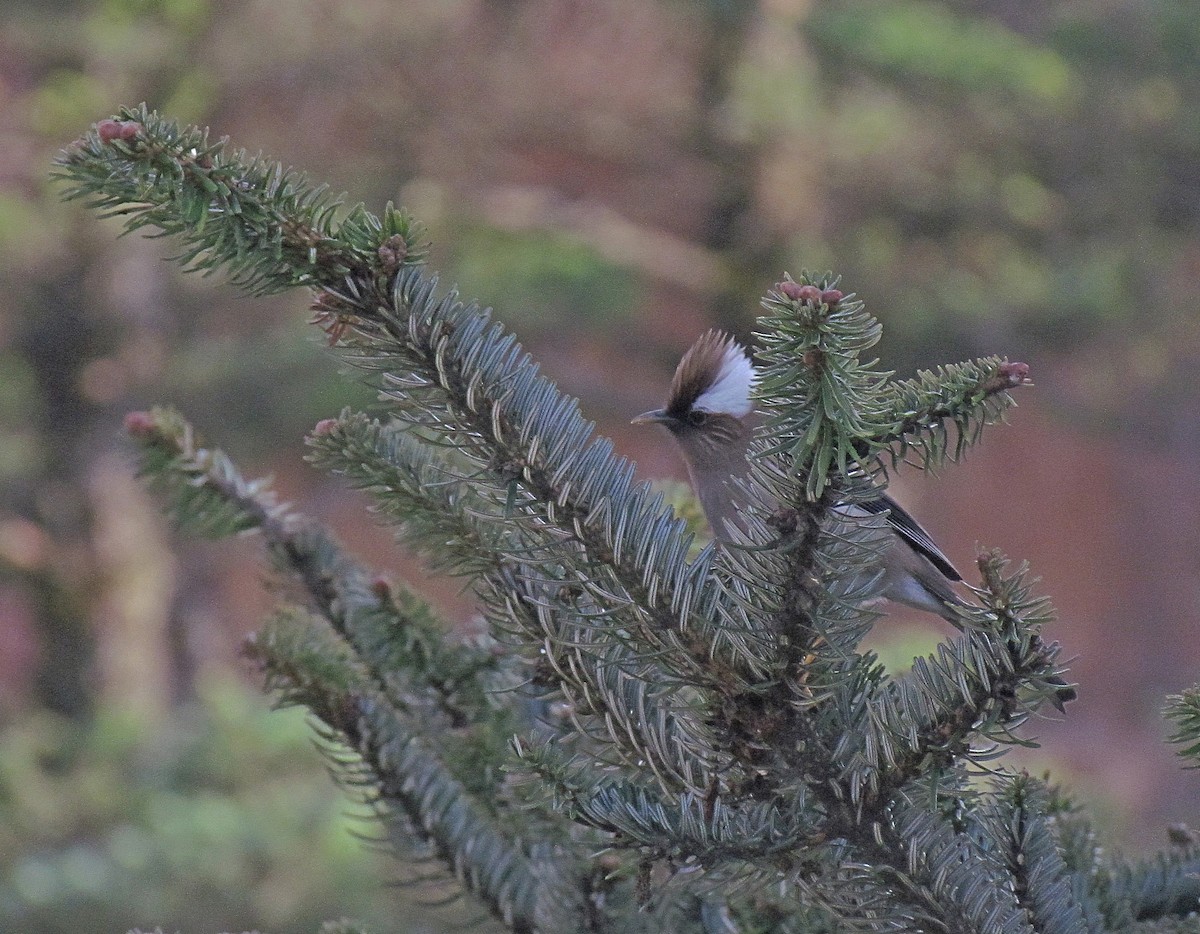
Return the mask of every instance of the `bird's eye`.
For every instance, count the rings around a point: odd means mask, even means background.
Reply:
[[[710,413],[701,409],[692,409],[687,416],[687,421],[690,426],[695,427],[701,427],[709,420]]]

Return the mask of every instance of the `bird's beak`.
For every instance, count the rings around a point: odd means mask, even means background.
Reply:
[[[671,421],[665,410],[659,409],[646,412],[632,419],[631,424],[639,425],[648,424],[662,424]]]

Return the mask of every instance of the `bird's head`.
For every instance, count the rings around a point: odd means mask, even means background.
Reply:
[[[749,468],[748,448],[753,432],[753,403],[751,394],[758,375],[745,349],[728,335],[713,329],[702,336],[685,354],[676,369],[665,407],[645,413],[632,420],[636,424],[658,424],[667,428],[678,445],[688,469],[689,478],[716,538],[728,540],[743,523],[743,491],[735,481],[746,475]]]
[[[632,420],[634,424],[658,424],[668,429],[688,454],[698,454],[707,449],[736,444],[739,453],[743,455],[749,432],[747,421],[753,407],[751,392],[757,378],[757,373],[745,349],[729,335],[716,330],[709,330],[689,349],[676,368],[667,402],[663,408],[647,412]]]

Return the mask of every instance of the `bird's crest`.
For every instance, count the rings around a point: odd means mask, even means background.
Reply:
[[[673,377],[667,409],[672,415],[681,416],[694,409],[743,418],[752,410],[751,392],[757,379],[757,372],[746,351],[732,336],[717,330],[709,330],[691,347],[680,362]]]

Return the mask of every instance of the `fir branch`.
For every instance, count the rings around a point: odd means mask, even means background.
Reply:
[[[242,648],[243,656],[253,662],[263,676],[265,689],[275,695],[280,707],[303,706],[329,727],[339,729],[348,725],[355,715],[351,701],[378,688],[373,678],[349,645],[332,631],[325,622],[302,607],[285,605],[276,609],[244,643]]]
[[[262,665],[269,685],[288,702],[299,702],[311,709],[355,755],[351,761],[334,755],[344,782],[367,789],[367,798],[402,854],[413,833],[428,841],[466,889],[475,893],[496,916],[517,932],[539,931],[544,920],[571,925],[572,910],[564,879],[573,869],[573,863],[561,853],[558,874],[548,874],[544,865],[535,870],[530,855],[509,840],[445,765],[437,751],[426,742],[418,725],[379,694],[347,650],[312,626],[303,626],[294,611],[276,616],[248,646],[247,653]]]
[[[924,469],[936,468],[947,462],[960,460],[967,448],[978,442],[985,427],[1002,419],[1006,411],[1015,404],[1009,391],[1030,383],[1028,365],[990,356],[980,360],[920,371],[914,379],[888,382],[883,401],[887,426],[878,437],[879,445],[888,447],[892,465],[907,460],[914,451],[918,456],[918,466]]]
[[[648,769],[666,789],[706,789],[715,773],[738,769],[737,763],[715,741],[702,717],[707,708],[700,688],[687,688],[668,679],[660,679],[654,656],[642,656],[608,633],[607,618],[577,588],[565,587],[547,591],[543,583],[519,571],[513,572],[497,586],[479,591],[493,619],[510,622],[525,638],[536,637],[541,647],[539,671],[545,681],[553,682],[566,702],[565,710],[581,735],[598,740],[621,764],[635,773]],[[600,765],[606,761],[595,749],[590,753]]]
[[[141,476],[166,499],[168,509],[187,531],[212,535],[259,531],[276,565],[299,581],[315,607],[353,648],[375,679],[401,707],[420,709],[434,731],[462,723],[489,724],[505,738],[512,726],[487,696],[486,677],[499,663],[494,654],[446,642],[443,627],[425,604],[407,591],[389,586],[345,554],[327,532],[277,502],[265,480],[246,481],[222,450],[202,445],[191,426],[172,410],[159,408],[129,415],[125,428],[138,443],[142,455]]]
[[[990,850],[1014,881],[1016,898],[1025,909],[1029,924],[1037,931],[1051,931],[1063,934],[1087,934],[1098,929],[1089,923],[1088,913],[1073,886],[1070,871],[1060,852],[1050,816],[1048,796],[1042,786],[1025,773],[1006,779],[1002,793],[980,808],[975,823],[984,833],[978,840],[981,847]]]
[[[1112,892],[1113,865],[1105,857],[1093,827],[1080,806],[1058,786],[1042,783],[1047,805],[1045,811],[1058,845],[1058,849],[1068,873],[1075,899],[1085,914],[1087,929],[1098,931],[1121,928],[1132,921],[1127,912],[1127,906]]]
[[[473,587],[501,631],[507,631],[554,675],[580,727],[597,736],[590,724],[601,723],[600,733],[624,752],[624,761],[648,764],[668,787],[706,787],[712,771],[730,766],[717,752],[715,740],[689,708],[701,707],[699,687],[661,664],[658,657],[623,633],[612,611],[598,605],[574,579],[564,579],[560,567],[561,548],[575,547],[558,536],[547,537],[544,527],[522,522],[520,513],[506,516],[507,501],[501,489],[489,487],[489,474],[476,483],[457,477],[446,462],[399,425],[385,425],[361,415],[348,415],[322,423],[309,439],[313,462],[346,478],[375,497],[377,512],[396,522],[402,540],[455,571],[471,576]],[[693,700],[684,705],[681,691]]]
[[[723,599],[725,592],[710,580],[711,550],[689,563],[687,528],[646,484],[634,486],[632,464],[613,455],[610,440],[593,437],[593,426],[581,418],[576,401],[566,397],[538,373],[517,344],[477,308],[460,304],[453,293],[436,300],[436,282],[407,269],[398,276],[389,307],[379,309],[381,325],[354,360],[382,371],[381,382],[396,405],[394,412],[439,435],[495,478],[528,495],[524,503],[542,520],[581,546],[568,568],[599,604],[634,615],[640,640],[660,653],[664,665],[672,665],[715,690],[761,679],[775,663],[773,635],[740,605]],[[407,374],[400,383],[387,374]]]
[[[804,273],[798,282],[786,277],[761,302],[769,315],[760,319],[763,369],[754,395],[767,418],[751,451],[755,466],[749,499],[760,507],[767,501],[781,509],[769,523],[780,533],[775,550],[759,548],[738,563],[741,571],[757,567],[757,577],[773,581],[760,602],[790,636],[800,635],[801,656],[825,657],[832,672],[848,656],[876,617],[864,606],[878,591],[878,577],[872,578],[888,536],[876,523],[854,521],[844,508],[879,497],[883,469],[880,458],[889,452],[894,464],[910,449],[920,447],[928,466],[935,466],[947,455],[946,421],[958,426],[955,458],[1012,400],[1004,391],[1025,382],[1029,368],[993,359],[921,373],[916,380],[898,382],[859,356],[879,341],[880,325],[853,296],[843,295],[831,274],[819,277]],[[826,621],[825,631],[815,631],[814,620]],[[757,535],[756,545],[769,540]]]
[[[748,524],[761,544],[726,549],[719,557],[717,567],[729,570],[732,577],[749,585],[746,599],[756,612],[768,614],[785,640],[780,650],[787,660],[785,671],[803,672],[804,684],[793,700],[812,703],[841,681],[844,672],[855,664],[857,645],[879,615],[870,605],[879,592],[879,560],[889,541],[884,516],[851,514],[844,505],[869,494],[858,480],[827,487],[818,501],[796,507],[783,506],[770,515],[763,531],[752,522]],[[760,445],[755,447],[754,493],[760,503],[785,503],[794,492],[787,469]]]
[[[980,556],[979,564],[987,589],[979,592],[985,606],[972,612],[971,627],[955,643],[939,645],[935,656],[915,659],[910,673],[863,687],[861,703],[836,730],[842,741],[834,754],[844,765],[844,778],[854,805],[870,810],[873,802],[884,803],[909,782],[934,769],[948,769],[956,763],[992,759],[994,751],[977,745],[981,738],[997,744],[1019,742],[1014,732],[1038,704],[1063,690],[1056,661],[1057,649],[1041,642],[1039,631],[1053,617],[1045,599],[1033,596],[1024,565],[1005,577],[1006,560],[996,552]]]
[[[760,681],[776,664],[772,634],[708,580],[709,556],[690,563],[682,524],[646,486],[634,487],[632,465],[612,455],[610,441],[595,438],[574,403],[538,374],[517,343],[476,306],[435,296],[436,280],[422,277],[411,264],[420,249],[408,219],[391,211],[383,224],[356,207],[340,225],[334,223],[335,204],[299,176],[211,143],[199,129],[181,130],[142,108],[121,113],[122,124],[135,127],[128,139],[93,132],[68,149],[59,160],[61,175],[74,185],[67,194],[128,213],[128,228],[153,225],[184,240],[192,266],[208,272],[225,265],[247,289],[271,290],[301,283],[317,287],[318,320],[358,363],[371,367],[396,403],[396,413],[416,421],[537,503],[547,522],[576,539],[584,550],[573,569],[601,604],[615,602],[640,619],[640,637],[697,678],[706,678],[713,658],[725,662],[712,684]]]
[[[469,465],[456,464],[402,424],[385,424],[364,414],[346,412],[336,419],[322,420],[306,439],[310,452],[307,459],[319,468],[343,479],[372,497],[374,513],[396,528],[398,538],[438,570],[472,579],[482,578],[523,562],[554,562],[556,542],[545,537],[535,543],[516,503],[509,500],[508,491],[486,474],[468,472]]]
[[[572,884],[574,861],[560,851],[555,862],[521,850],[481,814],[464,787],[443,768],[431,749],[413,732],[408,731],[395,710],[380,699],[363,702],[358,733],[350,737],[380,780],[379,802],[429,836],[442,858],[452,865],[461,882],[478,897],[515,932],[577,928],[580,908],[574,897],[579,885]]]
[[[295,171],[239,151],[228,151],[228,140],[210,141],[208,129],[183,128],[143,106],[121,109],[115,120],[103,121],[59,155],[56,175],[67,182],[66,198],[80,199],[109,216],[123,217],[127,232],[150,226],[180,239],[185,249],[176,259],[187,268],[207,274],[225,266],[234,283],[254,294],[268,294],[301,285],[335,285],[348,276],[368,276],[375,267],[420,262],[424,254],[423,233],[407,215],[389,206],[380,222],[360,205],[342,213],[340,200]]]
[[[980,738],[1002,743],[1019,742],[1014,732],[1028,716],[1033,704],[1020,700],[1018,690],[1031,679],[1042,677],[1049,681],[1057,670],[1052,654],[1032,640],[1021,642],[999,641],[989,634],[972,630],[951,645],[939,645],[936,656],[915,659],[911,672],[886,682],[866,696],[858,729],[845,732],[842,753],[851,800],[862,806],[872,799],[885,800],[898,788],[932,768],[948,768],[959,760],[985,761],[995,755],[991,749],[977,745]]]
[[[208,538],[223,538],[258,529],[269,523],[278,523],[287,513],[287,508],[276,501],[266,480],[245,481],[223,451],[208,448],[199,442],[191,425],[172,409],[155,407],[150,412],[131,412],[125,419],[125,432],[138,443],[141,460],[138,476],[163,500],[166,512],[182,532]]]
[[[654,859],[670,859],[712,868],[727,867],[729,861],[751,861],[769,869],[772,875],[785,871],[787,863],[804,856],[804,850],[825,840],[821,829],[808,820],[814,812],[804,799],[788,802],[788,807],[749,799],[731,804],[718,795],[698,796],[692,793],[666,796],[644,783],[596,776],[594,771],[568,761],[552,747],[517,747],[522,760],[555,787],[564,807],[576,820],[616,837],[618,845],[635,846]]]
[[[1174,730],[1168,738],[1168,742],[1179,747],[1176,751],[1178,755],[1187,761],[1186,768],[1200,768],[1200,684],[1179,694],[1168,696],[1164,709],[1164,717],[1173,724]]]
[[[876,400],[890,373],[873,369],[875,361],[862,363],[858,356],[878,342],[882,328],[865,310],[864,303],[838,291],[831,276],[816,278],[804,273],[799,283],[785,278],[761,302],[768,315],[759,319],[760,358],[765,362],[755,394],[767,418],[761,436],[772,440],[768,453],[783,455],[804,497],[790,497],[782,502],[793,505],[817,501],[830,484],[853,473],[874,474],[874,459],[882,447],[878,440],[887,415]]]
[[[1034,934],[1024,910],[1004,875],[989,860],[981,859],[977,848],[967,837],[956,832],[946,819],[912,802],[897,805],[893,824],[882,840],[882,852],[878,853],[881,865],[891,865],[890,851],[899,845],[906,867],[896,875],[897,881],[916,904],[923,904],[928,922],[919,929],[940,931],[950,934]]]
[[[1192,846],[1167,853],[1160,853],[1151,859],[1116,868],[1112,886],[1114,895],[1128,905],[1128,916],[1137,921],[1147,921],[1180,917],[1191,917],[1193,921],[1200,908],[1200,848]]]

